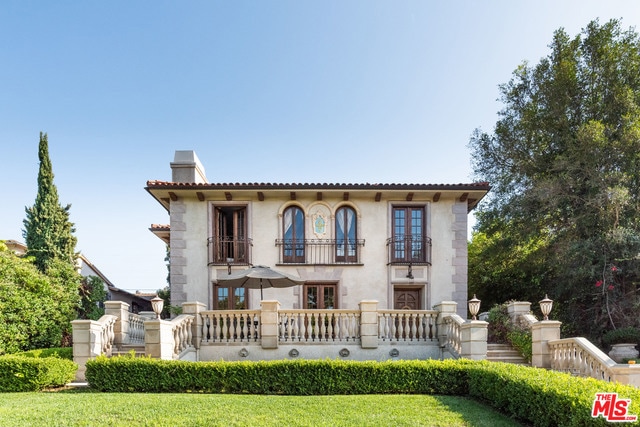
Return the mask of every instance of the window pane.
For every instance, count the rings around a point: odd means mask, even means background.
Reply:
[[[312,286],[311,286],[307,288],[307,296],[306,309],[317,309],[318,307],[318,287]]]
[[[335,299],[334,298],[334,294],[335,288],[332,286],[325,286],[327,287],[323,287],[324,293],[324,309],[333,309],[335,308],[334,303]]]
[[[217,308],[220,309],[227,309],[229,308],[228,301],[229,300],[228,295],[229,297],[228,292],[229,288],[223,287],[218,287],[217,290]]]

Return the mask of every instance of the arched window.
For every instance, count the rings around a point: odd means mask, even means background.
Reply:
[[[283,251],[283,259],[285,263],[305,263],[305,235],[304,231],[305,225],[304,213],[298,206],[291,206],[284,211],[283,222],[283,236],[284,240]]]
[[[336,212],[336,224],[335,228],[336,234],[336,262],[357,262],[357,223],[356,214],[353,208],[346,206],[339,208]]]

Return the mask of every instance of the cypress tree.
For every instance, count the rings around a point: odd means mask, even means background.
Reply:
[[[75,247],[77,239],[72,235],[75,231],[74,226],[70,221],[70,205],[64,207],[60,204],[57,189],[53,181],[54,176],[49,155],[47,134],[40,132],[39,153],[38,191],[34,205],[26,208],[26,218],[23,222],[25,227],[23,234],[27,247],[27,255],[34,257],[34,263],[40,271],[45,272],[54,260],[59,260],[73,266],[75,261]]]

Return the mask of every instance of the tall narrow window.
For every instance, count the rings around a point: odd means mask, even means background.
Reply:
[[[340,207],[336,213],[336,262],[357,262],[357,239],[356,232],[357,228],[355,211],[350,207]]]
[[[426,246],[427,240],[425,230],[425,216],[423,207],[393,207],[393,251],[392,262],[418,262],[426,262]]]
[[[284,211],[283,222],[283,235],[284,239],[283,252],[283,260],[287,263],[305,263],[305,252],[304,213],[299,207],[293,206],[288,208]]]
[[[247,259],[248,253],[247,227],[246,220],[246,207],[242,206],[218,206],[214,208],[214,233],[215,247],[214,262],[221,263],[246,263],[251,261]]]

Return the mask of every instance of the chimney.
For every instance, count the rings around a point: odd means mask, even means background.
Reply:
[[[189,183],[207,183],[207,180],[204,168],[193,150],[176,150],[175,152],[174,161],[170,163],[172,171],[172,182]]]

